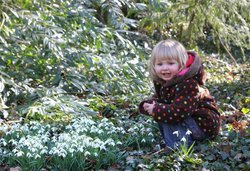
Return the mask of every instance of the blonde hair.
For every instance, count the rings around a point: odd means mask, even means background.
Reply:
[[[155,68],[155,63],[156,59],[161,59],[159,60],[166,59],[172,59],[177,61],[180,67],[179,71],[180,71],[185,68],[185,65],[188,59],[188,55],[186,50],[184,46],[179,42],[175,40],[171,39],[166,39],[168,40],[159,41],[161,42],[157,43],[153,49],[149,63],[149,65],[148,69],[150,78],[152,81],[156,81],[159,79],[156,74],[155,71],[154,66]]]

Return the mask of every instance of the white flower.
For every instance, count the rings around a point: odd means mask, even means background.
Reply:
[[[8,141],[10,142],[8,143],[10,143],[15,146],[16,144],[17,146],[18,142],[16,140],[12,139]]]
[[[126,62],[133,64],[137,64],[139,62],[137,58],[135,58],[131,60]]]
[[[135,130],[133,128],[129,128],[128,131],[129,132],[133,132]]]
[[[172,133],[175,134],[176,134],[177,137],[179,137],[179,133],[180,132],[176,131]]]
[[[186,133],[186,135],[191,135],[193,133],[188,129]]]
[[[73,154],[75,152],[74,148],[70,148],[68,149],[69,153]]]
[[[147,142],[146,141],[144,138],[140,141],[143,143]]]
[[[105,144],[101,144],[99,148],[101,149],[99,150],[105,150],[106,152],[106,149]]]
[[[35,159],[40,158],[42,157],[38,154],[37,153],[34,157]]]
[[[28,158],[31,158],[32,156],[32,154],[28,152],[27,154],[26,154]]]
[[[40,152],[40,154],[46,154],[48,151],[48,147],[45,146]]]
[[[152,132],[150,132],[149,131],[148,136],[154,136]]]
[[[120,141],[116,142],[117,145],[121,145],[124,144]]]
[[[23,156],[24,152],[23,154],[23,151],[19,150],[21,151],[17,151],[16,156],[19,157]]]
[[[105,143],[106,144],[110,145],[111,146],[115,146],[115,141],[112,139],[110,138],[106,140]]]
[[[187,138],[183,137],[182,138],[180,141],[184,143],[186,143],[186,139]]]
[[[4,146],[6,146],[7,145],[7,141],[6,143],[5,139],[1,138],[0,140],[0,144]]]
[[[84,154],[85,157],[90,155],[91,153],[88,151],[87,150]]]

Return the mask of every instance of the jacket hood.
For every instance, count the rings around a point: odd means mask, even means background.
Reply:
[[[187,51],[188,55],[191,55],[194,59],[191,65],[187,68],[184,68],[188,70],[182,75],[178,75],[174,78],[168,81],[164,82],[162,82],[160,81],[162,85],[167,86],[169,86],[174,85],[183,81],[187,79],[193,78],[194,79],[201,85],[204,85],[206,80],[205,74],[200,57],[198,56],[196,52]]]

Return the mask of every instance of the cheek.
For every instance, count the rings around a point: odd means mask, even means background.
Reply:
[[[174,65],[172,69],[175,71],[179,71],[180,67],[177,65],[175,65],[175,67]]]
[[[160,67],[155,67],[154,69],[156,73],[160,71]]]

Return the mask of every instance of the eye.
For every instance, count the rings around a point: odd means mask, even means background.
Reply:
[[[157,66],[161,66],[163,64],[161,63],[156,63]]]
[[[168,61],[168,63],[169,65],[173,65],[177,64],[177,61],[173,60],[172,60]]]

